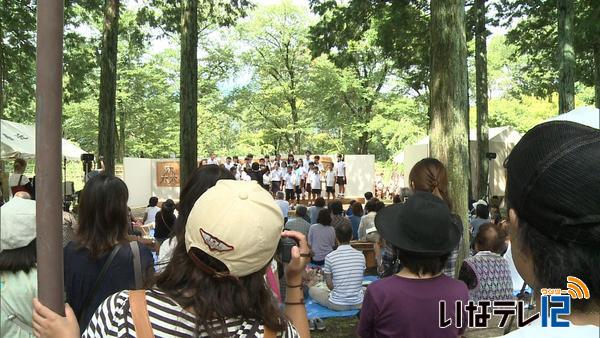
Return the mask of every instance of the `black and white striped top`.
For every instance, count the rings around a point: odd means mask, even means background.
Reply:
[[[147,306],[151,324],[155,337],[209,337],[208,333],[202,331],[202,326],[198,335],[194,335],[195,327],[195,319],[194,315],[185,310],[160,290],[146,290]],[[102,302],[96,311],[82,337],[136,337],[131,313],[129,309],[129,291],[125,290],[110,296]],[[263,325],[257,322],[236,318],[226,320],[227,329],[231,337],[263,337],[264,331]],[[278,333],[278,337],[291,338],[296,338],[300,336],[290,322],[285,331]],[[218,333],[221,329],[218,325],[215,329]]]

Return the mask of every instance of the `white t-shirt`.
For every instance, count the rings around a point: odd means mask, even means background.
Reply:
[[[269,185],[271,181],[271,179],[270,174],[266,173],[263,176],[263,185]]]
[[[19,181],[21,174],[13,173],[9,176],[8,183],[9,183],[9,187],[14,187],[19,185]],[[21,184],[20,185],[24,185],[29,182],[29,177],[26,176],[28,175],[22,174]]]
[[[519,290],[521,289],[524,282],[523,278],[520,275],[517,270],[513,260],[511,250],[512,252],[511,243],[509,242],[507,250],[503,257],[508,263],[511,275],[512,282],[513,286],[513,290]]]
[[[346,174],[346,166],[344,162],[342,160],[341,162],[337,162],[334,167],[336,174],[336,176],[340,177],[344,177]]]
[[[143,223],[145,224],[154,223],[156,214],[161,210],[160,207],[156,206],[152,207],[147,207],[146,209],[147,217],[145,222]]]
[[[600,327],[592,325],[575,325],[571,322],[568,327],[541,327],[541,319],[537,319],[527,326],[521,328],[511,332],[501,337],[513,338],[518,337],[528,338],[532,337],[555,338],[573,337],[580,338],[596,338],[600,337]]]
[[[213,159],[208,158],[210,159],[207,160],[207,164],[210,165],[219,165],[219,162],[217,158]]]
[[[251,178],[245,171],[241,171],[241,173],[240,180],[245,181],[251,181]]]
[[[326,173],[326,186],[329,187],[333,187],[335,184],[335,172],[332,170],[328,170]]]
[[[175,236],[171,238],[166,240],[161,244],[158,257],[158,261],[156,267],[157,272],[162,272],[171,259],[172,253],[175,248],[177,244],[177,240]]]
[[[296,184],[299,185],[301,179],[305,179],[307,171],[305,167],[300,167],[295,170],[295,172],[297,177],[297,181]]]
[[[321,187],[320,174],[313,171],[313,172],[309,174],[310,183],[311,185],[311,189],[321,189]]]
[[[308,170],[310,161],[310,156],[309,158],[305,158],[303,161],[303,167],[307,170]]]
[[[271,181],[281,181],[282,177],[282,173],[280,169],[275,170],[271,171]]]
[[[282,214],[284,218],[288,217],[289,209],[289,202],[282,200],[276,199],[275,201],[278,206],[280,207]]]
[[[232,163],[225,163],[224,166],[227,170],[229,170],[236,164]]]
[[[285,182],[285,189],[295,189],[296,175],[293,171],[292,173],[286,173],[283,178],[283,179]]]
[[[319,163],[315,165],[319,168],[319,172],[323,172],[324,171],[324,167],[323,163],[319,162]]]

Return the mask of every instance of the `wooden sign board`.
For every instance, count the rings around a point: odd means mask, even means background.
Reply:
[[[156,163],[157,173],[157,186],[162,187],[178,187],[180,180],[180,169],[179,162],[175,161],[161,161]]]

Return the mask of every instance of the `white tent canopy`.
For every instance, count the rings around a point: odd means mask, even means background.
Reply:
[[[600,129],[600,109],[593,107],[587,106],[585,107],[579,107],[567,113],[562,114],[544,121],[544,122],[555,121],[569,121],[578,123],[592,127]]]
[[[35,125],[28,125],[5,120],[1,120],[1,126],[0,130],[1,140],[1,160],[10,160],[18,158],[29,159],[35,158]],[[81,155],[86,152],[66,139],[62,139],[62,155],[70,160],[79,160]]]
[[[520,140],[522,135],[512,127],[506,127],[489,128],[489,148],[490,152],[496,153],[496,159],[490,161],[490,184],[491,196],[496,195],[503,196],[505,184],[505,171],[503,167],[503,162],[514,146]],[[405,148],[403,154],[403,160],[405,171],[404,176],[408,177],[411,170],[416,163],[422,159],[429,157],[429,136],[426,136],[418,142]],[[470,130],[470,155],[472,159],[476,158],[476,130]],[[475,172],[475,162],[471,162],[471,172]]]

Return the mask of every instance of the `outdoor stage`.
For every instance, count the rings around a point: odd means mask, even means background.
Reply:
[[[124,158],[123,169],[123,178],[129,189],[129,204],[132,208],[146,206],[150,197],[155,196],[162,201],[168,199],[178,200],[179,196],[179,164],[178,159],[156,159],[134,158]],[[373,190],[375,175],[375,160],[374,155],[345,155],[345,160],[347,171],[347,181],[344,204],[348,204],[351,199],[361,198],[365,192]],[[337,155],[321,155],[321,157],[335,158]],[[322,196],[326,197],[324,183]]]

